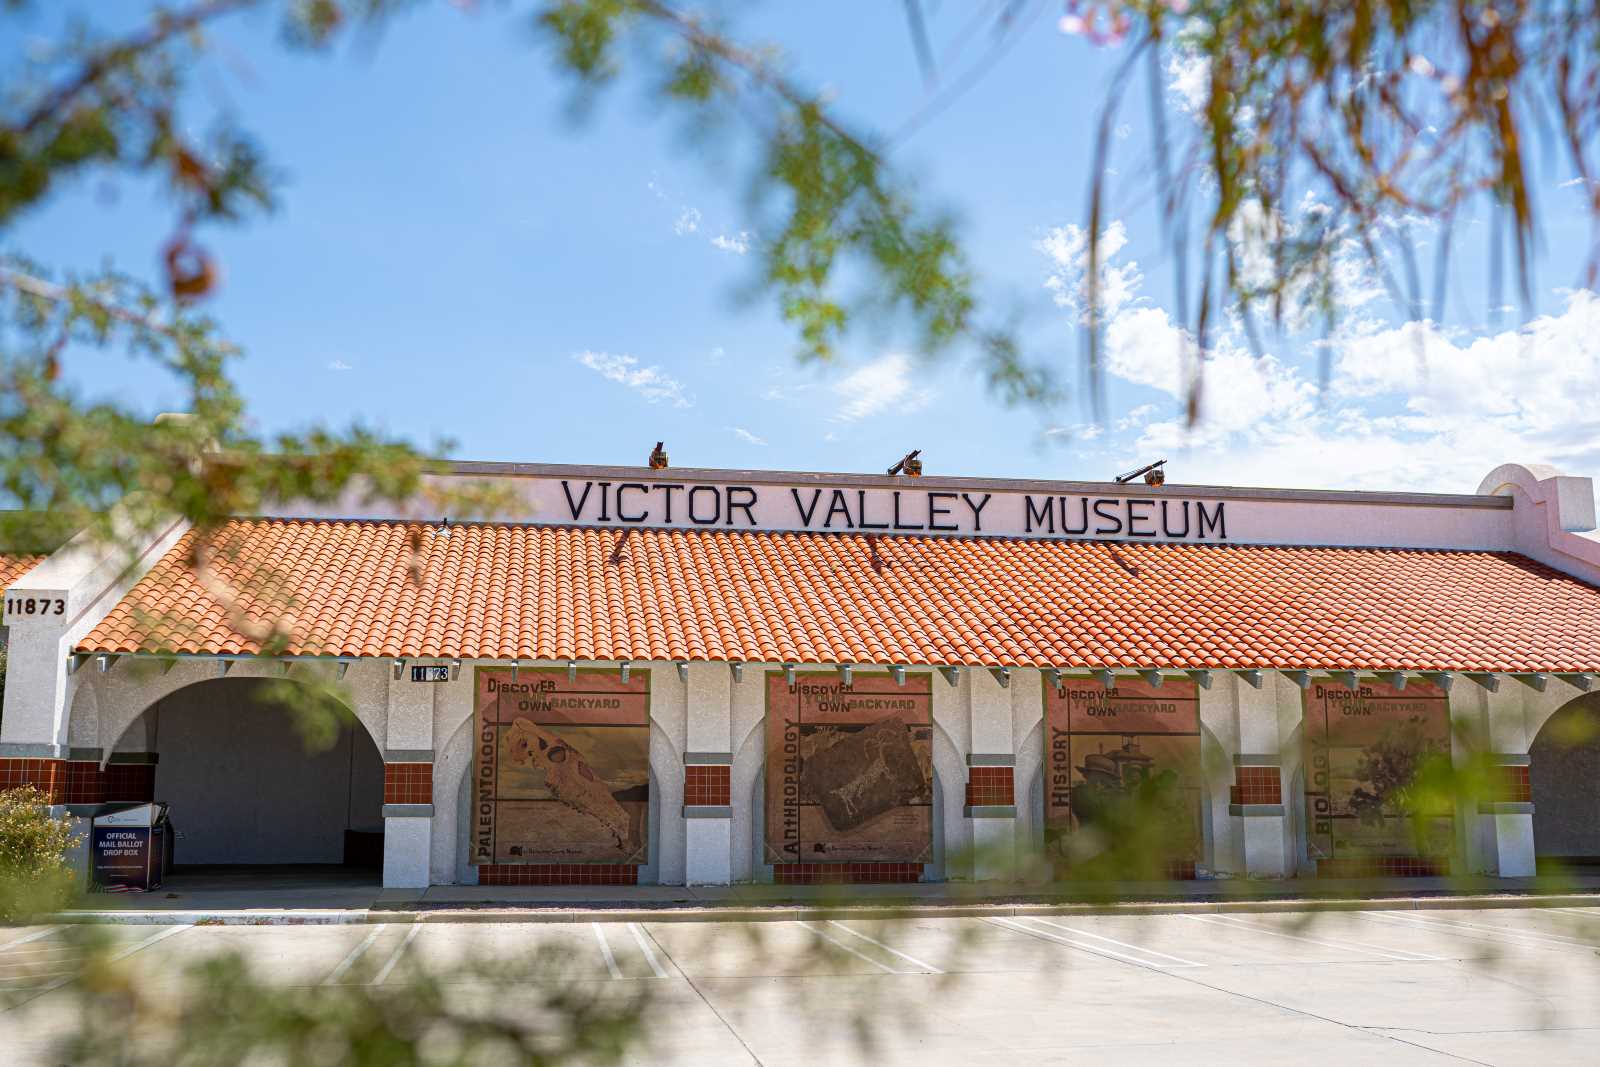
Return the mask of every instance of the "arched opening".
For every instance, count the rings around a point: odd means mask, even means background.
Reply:
[[[1600,692],[1575,699],[1555,712],[1541,728],[1530,748],[1529,781],[1534,808],[1533,823],[1536,858],[1542,868],[1569,866],[1600,867]]]
[[[382,880],[384,766],[381,753],[368,732],[351,711],[339,704],[320,712],[334,721],[313,740],[301,726],[290,703],[299,685],[283,679],[221,678],[194,683],[159,699],[134,720],[116,745],[117,753],[144,752],[154,756],[153,799],[168,804],[175,837],[172,857],[176,875],[203,875],[210,884],[238,875],[248,879],[302,873],[366,884]]]

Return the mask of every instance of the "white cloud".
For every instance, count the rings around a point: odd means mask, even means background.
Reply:
[[[700,211],[692,207],[684,207],[680,211],[673,227],[675,233],[680,236],[684,236],[695,233],[699,227],[702,215]]]
[[[1177,97],[1183,109],[1190,114],[1198,113],[1205,105],[1209,95],[1210,57],[1179,51],[1170,58],[1167,69],[1168,90]]]
[[[752,445],[765,446],[769,442],[744,428],[735,426],[729,428],[733,434],[741,440]]]
[[[341,359],[334,359],[328,365],[329,370],[337,372],[345,372],[353,370],[355,368]]]
[[[636,392],[649,403],[669,402],[674,406],[684,408],[693,406],[693,397],[688,395],[682,383],[668,375],[659,365],[640,367],[638,359],[633,356],[591,351],[585,351],[573,355],[576,361],[606,379],[620,384]]]
[[[880,414],[903,414],[918,410],[928,403],[933,394],[931,389],[917,387],[913,383],[913,364],[905,354],[891,353],[861,366],[831,386],[831,390],[841,401],[833,417],[837,421],[856,421]]]
[[[1132,392],[1136,405],[1110,424],[1108,435],[1142,458],[1170,457],[1173,482],[1471,492],[1490,468],[1507,461],[1548,463],[1581,473],[1600,469],[1600,411],[1590,399],[1600,375],[1600,296],[1587,291],[1568,292],[1566,307],[1517,329],[1481,336],[1442,329],[1426,321],[1394,325],[1351,317],[1326,341],[1291,332],[1281,343],[1283,355],[1257,354],[1242,340],[1237,324],[1222,323],[1201,360],[1192,337],[1160,307],[1151,306],[1135,283],[1117,303],[1105,326],[1104,372],[1119,387],[1151,390],[1172,402],[1151,404]],[[1038,244],[1059,294],[1081,288],[1082,232],[1063,227]],[[1199,374],[1199,419],[1192,427],[1182,415]],[[1318,389],[1317,358],[1324,352],[1329,362],[1327,389]],[[1118,245],[1116,226],[1108,227],[1107,249]],[[1080,306],[1071,298],[1058,301],[1076,315]],[[1059,429],[1080,436],[1079,426]]]
[[[1044,237],[1034,243],[1034,247],[1051,261],[1053,268],[1047,275],[1044,285],[1057,305],[1070,309],[1082,319],[1087,318],[1088,298],[1087,288],[1088,234],[1081,226],[1070,224],[1050,229]],[[1128,244],[1126,226],[1118,219],[1102,231],[1097,250],[1100,260],[1099,302],[1102,320],[1110,319],[1132,304],[1144,280],[1136,260],[1120,266],[1112,262]]]
[[[720,234],[710,239],[710,243],[719,250],[725,251],[738,255],[744,255],[749,251],[752,234],[748,231],[741,231],[732,237]]]

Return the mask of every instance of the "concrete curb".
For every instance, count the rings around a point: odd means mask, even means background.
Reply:
[[[50,917],[50,922],[131,925],[266,926],[461,923],[698,922],[775,922],[849,918],[862,919],[961,918],[1094,915],[1261,913],[1368,910],[1381,911],[1437,911],[1503,908],[1600,908],[1600,894],[1395,897],[1347,899],[1291,899],[1094,903],[906,904],[819,906],[786,904],[742,906],[665,905],[654,907],[437,907],[402,909],[118,910],[61,912]]]

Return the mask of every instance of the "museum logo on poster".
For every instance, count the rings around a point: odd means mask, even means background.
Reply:
[[[1203,794],[1198,689],[1192,681],[1169,679],[1158,687],[1134,678],[1118,678],[1110,689],[1095,680],[1064,678],[1057,687],[1045,679],[1046,745],[1045,833],[1047,853],[1059,861],[1087,862],[1100,850],[1087,843],[1098,839],[1081,831],[1137,825],[1148,829],[1148,841],[1161,850],[1160,862],[1184,868],[1199,861],[1202,852],[1201,799]]]
[[[626,683],[616,671],[580,669],[571,681],[565,669],[479,669],[476,680],[477,743],[474,773],[473,862],[477,864],[555,863],[645,864],[648,852],[650,672],[637,670]]]
[[[1432,683],[1412,681],[1403,690],[1375,682],[1361,684],[1355,689],[1317,682],[1305,692],[1306,786],[1309,858],[1314,859],[1353,859],[1371,857],[1446,857],[1454,850],[1453,812],[1449,800],[1429,804],[1414,788],[1418,773],[1431,761],[1451,758],[1451,729],[1447,693]]]
[[[765,812],[766,863],[929,862],[932,852],[932,675],[907,674],[902,686],[886,674],[857,674],[848,688],[836,672],[796,674],[793,686],[780,671],[766,675],[767,762]]]

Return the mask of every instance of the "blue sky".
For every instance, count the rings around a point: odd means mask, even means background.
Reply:
[[[1148,115],[1143,95],[1128,99],[1114,159],[1108,407],[1098,423],[1085,402],[1074,306],[1096,103],[1120,54],[1059,30],[1059,5],[1045,3],[990,72],[893,151],[929,203],[953,213],[992,307],[1019,316],[1030,356],[1058,365],[1073,397],[1053,411],[1011,410],[988,398],[962,352],[928,364],[894,331],[857,331],[832,367],[797,365],[794,339],[765,296],[747,297],[759,227],[745,212],[738,134],[711,150],[686,142],[677,126],[625,79],[578,125],[568,115],[569,92],[528,28],[525,5],[437,6],[394,21],[380,39],[313,56],[282,49],[270,18],[234,19],[197,86],[209,106],[231,107],[259,137],[284,177],[277,214],[201,235],[226,271],[210,309],[248,353],[236,369],[257,427],[267,430],[360,420],[425,444],[448,438],[460,459],[639,464],[660,438],[678,465],[872,472],[921,447],[929,473],[1097,479],[1166,456],[1173,481],[1467,491],[1504,460],[1552,462],[1583,474],[1600,470],[1600,419],[1582,399],[1600,374],[1600,305],[1562,288],[1576,276],[1589,223],[1560,173],[1543,180],[1547,223],[1532,332],[1515,334],[1521,311],[1489,325],[1480,223],[1460,239],[1454,316],[1443,328],[1403,323],[1358,270],[1346,325],[1333,343],[1330,387],[1320,390],[1315,330],[1274,341],[1265,359],[1224,335],[1208,363],[1205,420],[1192,431],[1182,421],[1170,265],[1163,258],[1149,185]],[[898,2],[847,3],[767,4],[733,24],[744,40],[779,42],[799,80],[830,91],[840,112],[864,128],[893,131],[928,102]],[[150,276],[173,220],[170,207],[138,182],[89,179],[68,188],[0,240],[65,269],[113,263]],[[162,380],[117,354],[77,355],[68,369],[87,390],[134,398],[156,412],[174,403]],[[934,48],[960,68],[985,54],[982,35],[959,46],[970,6],[931,4]],[[1183,122],[1182,65],[1171,70],[1173,121]],[[36,14],[19,42],[50,27]]]

